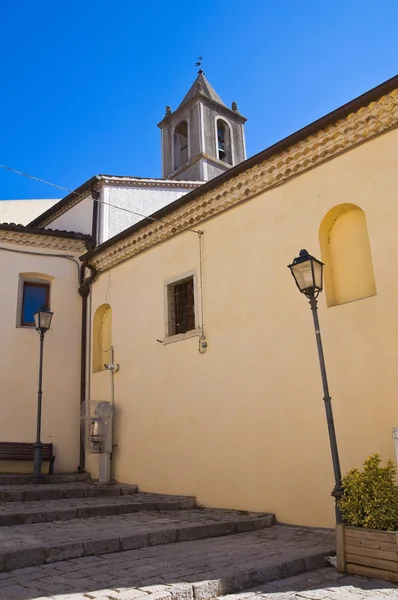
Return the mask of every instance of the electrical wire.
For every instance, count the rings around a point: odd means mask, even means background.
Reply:
[[[199,344],[198,348],[199,352],[203,354],[207,348],[207,343],[205,334],[204,323],[204,309],[203,286],[203,246],[202,241],[203,231],[198,235],[199,245],[199,267],[200,289],[200,300],[201,322],[201,334],[199,338]]]
[[[204,334],[204,315],[203,292],[203,267],[202,244],[202,234],[200,234],[199,237],[199,261],[200,261],[199,265],[200,273],[199,272],[200,278],[200,299],[201,319],[201,323],[202,337]]]
[[[44,257],[61,258],[68,260],[73,261],[77,267],[78,282],[80,283],[80,264],[73,256],[61,254],[51,253],[44,253],[40,252],[23,250],[19,249],[7,248],[0,245],[0,251],[4,251],[8,252],[17,253],[40,256]]]
[[[200,299],[201,321],[201,333],[199,342],[205,341],[204,326],[203,286],[202,250],[202,239],[203,231],[188,228],[183,230],[197,234],[199,239],[200,276]],[[0,164],[0,167],[11,172],[49,186],[65,191],[83,199],[86,196],[68,188],[53,183],[20,171],[8,166]],[[160,222],[164,224],[169,224],[165,220],[142,214],[120,206],[92,197],[92,199],[100,204],[107,205],[119,210],[150,220]],[[101,352],[108,352],[113,348],[112,345],[105,351],[101,348],[102,344],[102,329],[105,322],[111,309],[108,300],[108,293],[110,285],[110,275],[106,292],[106,303],[109,307],[106,311],[98,332],[98,342]],[[73,257],[63,256],[63,258],[68,258],[74,261]],[[201,344],[199,351],[203,352],[207,345],[201,351]],[[5,248],[0,248],[5,250]]]
[[[33,180],[38,182],[67,192],[75,195],[82,198],[88,197],[68,188],[53,183],[31,175],[2,164],[0,164],[0,168],[7,170],[11,172]],[[125,212],[147,219],[160,222],[164,224],[169,224],[165,220],[142,214],[120,206],[92,197],[92,199],[100,204],[104,204]],[[198,234],[201,232],[188,228],[184,230]]]

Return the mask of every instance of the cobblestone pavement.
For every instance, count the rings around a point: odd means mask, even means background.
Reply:
[[[341,574],[331,567],[327,567],[316,571],[309,572],[282,580],[274,581],[247,591],[222,597],[218,600],[341,600],[379,600],[398,599],[398,585],[389,582]]]
[[[134,485],[115,484],[113,485],[88,482],[69,482],[61,485],[57,483],[41,484],[9,485],[0,485],[0,501],[4,502],[15,501],[46,500],[64,498],[72,498],[93,497],[97,496],[108,497],[133,494],[138,491],[138,487]]]
[[[54,500],[18,502],[11,502],[0,504],[0,515],[14,513],[19,511],[30,512],[36,511],[41,512],[45,510],[61,509],[66,508],[78,508],[82,506],[96,506],[100,504],[114,505],[115,506],[128,503],[128,504],[145,502],[146,503],[178,502],[186,499],[188,496],[173,496],[167,495],[138,492],[129,496],[123,495],[115,497],[74,498]]]
[[[44,500],[21,502],[12,502],[0,503],[0,526],[11,525],[28,524],[102,515],[121,514],[147,510],[173,510],[189,508],[195,508],[196,504],[195,498],[191,497],[165,495],[145,493],[136,493],[131,495],[122,495],[113,497],[74,498],[54,500]]]
[[[262,582],[320,567],[325,564],[324,557],[332,552],[334,547],[334,531],[277,526],[237,535],[149,547],[98,556],[91,556],[16,570],[9,573],[0,573],[0,600],[40,600],[52,598],[59,600],[90,600],[94,599],[129,600],[146,597],[150,593],[149,600],[209,600],[221,594],[247,588]]]
[[[90,476],[86,473],[58,473],[52,474],[42,473],[40,484],[56,484],[54,483],[61,484],[82,482],[86,482],[90,483]],[[33,472],[29,473],[0,473],[0,486],[35,484],[36,477]]]
[[[25,525],[5,526],[0,528],[0,554],[22,547],[47,547],[54,544],[82,543],[88,540],[125,537],[126,533],[147,535],[153,532],[181,529],[185,527],[204,527],[229,522],[241,524],[241,532],[254,527],[245,527],[246,522],[254,520],[259,528],[271,524],[261,518],[260,513],[246,513],[242,514],[236,511],[230,511],[214,509],[194,509],[189,511],[151,512],[133,513],[78,520],[58,521]]]

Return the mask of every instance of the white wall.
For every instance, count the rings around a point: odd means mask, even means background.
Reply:
[[[27,224],[44,212],[50,208],[60,200],[57,199],[45,199],[41,200],[0,200],[0,223],[15,223],[25,225]]]
[[[55,219],[45,227],[47,228],[78,232],[91,235],[92,231],[93,207],[94,200],[89,196],[83,200],[59,217]]]
[[[141,215],[148,216],[191,191],[191,189],[183,188],[166,188],[148,187],[144,188],[138,187],[109,187],[104,189],[104,200],[114,205],[134,211]],[[101,241],[104,241],[143,219],[143,216],[136,215],[117,208],[103,206],[104,212]]]
[[[44,249],[2,243],[0,250],[0,268],[2,275],[1,297],[2,317],[0,324],[1,403],[0,420],[0,441],[35,442],[37,399],[39,346],[39,335],[33,327],[17,327],[17,313],[20,273],[32,273],[51,277],[50,307],[54,314],[51,328],[45,336],[44,351],[42,433],[42,442],[53,442],[56,455],[55,472],[71,472],[77,468],[79,459],[80,362],[81,334],[81,299],[78,293],[78,268],[74,261],[58,257],[47,257]],[[32,463],[5,462],[0,460],[0,471],[32,471]],[[41,254],[35,255],[14,252],[16,249]],[[43,466],[48,469],[48,462]]]

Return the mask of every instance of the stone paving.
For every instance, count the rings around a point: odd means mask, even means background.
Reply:
[[[398,599],[398,585],[389,582],[341,574],[331,567],[327,567],[315,571],[276,581],[239,593],[221,597],[219,600],[338,600],[381,600]]]
[[[117,496],[134,494],[138,491],[138,487],[134,485],[124,485],[116,484],[112,485],[106,484],[96,484],[89,482],[70,482],[61,485],[57,483],[16,485],[0,485],[0,501],[5,502],[59,499],[64,498],[84,498],[101,496],[112,497]]]
[[[130,600],[138,598],[152,600],[209,600],[223,594],[235,592],[259,584],[324,566],[326,556],[334,553],[334,531],[277,525],[272,527],[237,535],[156,546],[98,556],[84,557],[61,562],[56,562],[0,574],[0,600],[46,600],[50,599],[63,600]]]
[[[51,475],[44,473],[40,476],[40,483],[53,484],[55,483],[62,484],[73,482],[86,482],[90,481],[90,475],[87,473],[66,473],[60,474],[56,473]],[[33,472],[31,473],[0,473],[0,486],[7,485],[23,485],[35,483],[37,479]]]
[[[271,526],[274,522],[274,515],[212,509],[194,509],[178,511],[141,512],[103,517],[10,526],[0,527],[0,570],[2,571],[84,556],[95,555],[143,547],[232,534]]]
[[[122,495],[113,497],[72,498],[53,500],[42,500],[21,502],[17,501],[0,504],[0,526],[26,524],[64,520],[86,517],[130,513],[139,511],[172,510],[196,508],[196,501],[194,497],[174,496],[146,493],[135,493],[131,495]]]

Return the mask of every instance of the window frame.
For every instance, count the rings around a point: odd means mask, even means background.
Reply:
[[[23,279],[21,282],[22,286],[21,295],[21,301],[19,309],[18,322],[18,326],[24,328],[35,328],[35,322],[24,322],[24,308],[26,293],[26,286],[35,287],[46,288],[46,299],[45,306],[50,309],[50,289],[51,285],[49,281],[38,281],[27,279]]]
[[[163,344],[168,344],[201,335],[200,320],[199,309],[198,311],[199,303],[196,270],[191,270],[164,281],[164,304],[165,326],[165,333],[163,341]],[[170,292],[172,288],[192,278],[193,291],[192,289],[194,328],[182,333],[170,333],[172,329],[170,305],[171,296]]]

